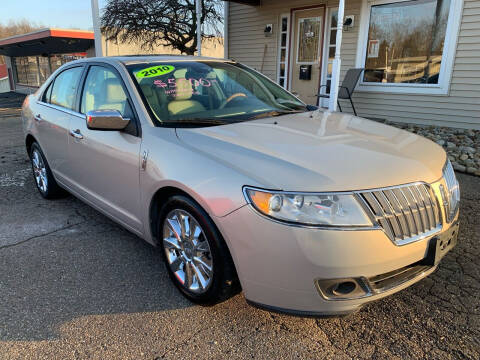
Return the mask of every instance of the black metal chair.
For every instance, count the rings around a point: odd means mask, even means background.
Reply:
[[[348,99],[350,102],[355,116],[358,116],[351,97],[357,84],[361,74],[365,70],[362,68],[352,68],[347,71],[341,85],[339,87],[337,103],[340,111],[342,112],[342,108],[338,99]],[[318,94],[317,97],[322,98],[330,98],[330,94]],[[327,91],[329,92],[330,84],[325,85],[321,85],[320,89],[323,87],[327,87]]]

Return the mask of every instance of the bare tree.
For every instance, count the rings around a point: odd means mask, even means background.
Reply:
[[[197,22],[195,8],[195,0],[109,0],[105,8],[101,21],[103,30],[109,40],[119,40],[123,42],[136,43],[146,50],[153,50],[154,46],[163,45],[170,46],[186,54],[193,55],[197,46],[196,31]],[[221,35],[219,26],[222,22],[223,12],[223,2],[219,0],[202,0],[202,7],[201,22],[204,27],[202,38],[212,38]]]
[[[44,26],[31,22],[25,19],[15,21],[11,20],[5,25],[0,23],[0,39],[3,38],[30,32],[43,28]]]
[[[0,23],[0,39],[16,35],[23,34],[44,28],[41,24],[33,23],[25,19],[15,21],[11,20],[5,25]],[[3,56],[0,56],[0,64],[4,64],[4,60]]]

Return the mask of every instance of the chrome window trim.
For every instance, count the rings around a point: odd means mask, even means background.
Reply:
[[[85,115],[79,113],[67,108],[52,104],[43,102],[39,100],[37,100],[37,104],[41,105],[57,110],[61,111],[70,115],[72,115],[80,118],[86,120]]]

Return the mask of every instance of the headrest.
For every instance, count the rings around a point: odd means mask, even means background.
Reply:
[[[190,99],[192,97],[193,93],[193,89],[191,84],[190,81],[184,78],[182,78],[176,80],[176,92],[173,101],[186,100]]]
[[[105,80],[105,85],[106,99],[108,99],[108,102],[111,103],[122,102],[126,100],[126,96],[124,91],[118,78],[110,78]]]
[[[187,71],[186,67],[185,69],[181,69],[177,70],[173,73],[174,77],[177,79],[185,78],[187,76],[185,76]]]

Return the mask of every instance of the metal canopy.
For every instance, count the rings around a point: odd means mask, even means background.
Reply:
[[[242,4],[253,6],[260,6],[260,0],[225,0],[223,1],[233,2],[237,3]]]
[[[93,33],[88,31],[67,30],[53,29],[45,29],[38,31],[22,35],[14,36],[0,40],[0,55],[13,57],[24,56],[33,56],[54,54],[78,52],[84,52],[88,49],[94,46]]]

